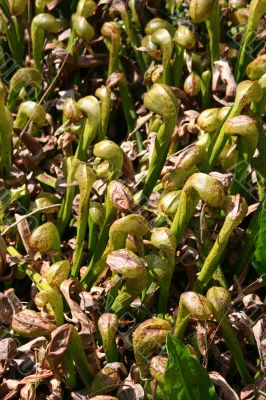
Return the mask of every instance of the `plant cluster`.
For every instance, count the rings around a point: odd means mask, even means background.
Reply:
[[[266,232],[266,202],[265,198],[266,160],[265,118],[266,112],[266,0],[72,0],[0,0],[0,333],[0,399],[144,400],[261,399],[266,398],[265,302],[266,251],[264,243]]]

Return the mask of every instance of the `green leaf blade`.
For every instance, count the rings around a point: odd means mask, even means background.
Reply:
[[[166,400],[198,400],[202,399],[207,400],[219,400],[216,392],[207,372],[196,359],[191,356],[187,347],[170,335],[167,336],[166,344],[168,356],[168,364],[166,370],[163,391]]]

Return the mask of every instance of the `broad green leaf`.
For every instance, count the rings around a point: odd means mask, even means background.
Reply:
[[[264,284],[266,284],[266,248],[265,244],[266,234],[266,200],[264,200],[259,217],[259,227],[256,240],[255,243],[255,250],[253,254],[252,260],[252,264],[258,274],[258,275],[263,277]]]
[[[165,375],[165,381],[163,389],[165,400],[219,400],[216,392],[207,372],[196,359],[191,356],[187,347],[170,335],[167,336],[166,344],[168,356],[168,362]]]

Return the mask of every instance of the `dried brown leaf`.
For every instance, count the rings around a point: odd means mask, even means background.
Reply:
[[[252,294],[246,294],[248,295],[244,296],[242,300],[245,307],[247,308],[256,306],[259,307],[263,305],[263,303],[260,298],[259,296],[254,293],[250,293]]]
[[[47,9],[50,11],[54,9],[59,3],[60,5],[61,0],[53,0],[47,4]]]
[[[218,387],[218,392],[221,398],[225,400],[239,400],[237,393],[234,391],[224,378],[224,377],[217,372],[215,371],[211,371],[213,372],[209,372],[209,375],[216,388]]]
[[[123,160],[122,171],[124,176],[133,182],[135,182],[135,173],[132,161],[128,156],[127,154],[123,152],[124,159]]]
[[[144,125],[150,120],[153,114],[154,113],[148,113],[147,115],[140,117],[137,119],[136,126],[132,132],[130,133],[129,137],[130,137],[135,133]]]
[[[124,153],[125,154],[133,161],[137,158],[138,155],[137,144],[136,140],[130,140],[122,142],[120,146]]]
[[[22,304],[20,300],[15,293],[15,292],[14,288],[10,288],[6,290],[5,289],[4,295],[7,297],[10,304],[12,308],[13,312],[13,314],[15,314],[22,310]]]
[[[46,350],[48,357],[53,359],[54,364],[56,365],[60,364],[64,355],[67,350],[70,340],[73,326],[69,324],[64,324],[53,331],[51,335],[51,340],[48,345]]]
[[[49,370],[44,370],[40,373],[30,375],[17,382],[16,386],[11,390],[11,392],[4,397],[3,400],[11,400],[15,398],[17,394],[25,385],[30,384],[36,383],[37,380],[41,383],[45,382],[47,380],[53,376],[53,371]],[[1,391],[1,386],[0,389]]]
[[[41,154],[42,150],[42,146],[37,139],[30,135],[25,132],[21,132],[21,130],[16,128],[15,127],[14,131],[19,137],[20,139],[31,153],[35,155],[37,154]]]
[[[246,385],[240,393],[239,399],[242,400],[254,400],[254,386],[250,384],[251,385]]]
[[[260,319],[252,328],[255,339],[260,357],[261,363],[261,368],[264,373],[266,373],[266,319],[264,318],[265,319]]]
[[[13,310],[11,305],[7,297],[2,293],[0,293],[0,323],[3,324],[8,325],[10,324],[12,320]]]
[[[221,83],[225,85],[226,99],[229,99],[234,98],[236,91],[236,84],[235,79],[228,62],[219,60],[214,62],[214,70],[212,84],[212,90],[213,92],[217,92],[219,90],[219,86]]]
[[[46,397],[46,400],[60,400],[64,397],[63,395],[63,391],[61,382],[57,379],[56,378],[52,378],[49,382],[48,384],[49,388],[51,394]]]
[[[92,397],[89,396],[88,391],[89,390],[85,389],[77,392],[72,392],[71,395],[71,399],[74,400],[118,400],[117,397],[106,395],[100,395]]]
[[[112,181],[112,184],[110,188],[110,193],[112,201],[112,202],[117,210],[124,212],[132,212],[134,205],[133,197],[130,191],[125,185],[118,181]]]
[[[19,382],[18,380],[12,379],[6,379],[0,386],[0,398],[2,399],[10,392],[18,386]]]
[[[100,396],[91,397],[90,400],[118,400],[117,397],[110,396],[106,395],[98,395]]]
[[[34,385],[30,384],[26,384],[20,391],[20,400],[35,400],[36,398],[36,389]]]
[[[72,134],[68,132],[61,134],[60,136],[57,144],[59,149],[63,149],[70,145],[71,143],[75,141],[76,138],[75,135]]]
[[[29,243],[29,238],[31,234],[29,225],[27,219],[23,218],[22,221],[17,224],[17,228],[20,236],[22,240],[24,247],[28,255],[31,257],[34,255],[34,251],[31,247]],[[15,214],[15,219],[17,223],[23,216],[19,215],[20,214]]]
[[[81,309],[79,304],[71,298],[71,293],[77,293],[77,294],[81,292],[83,288],[79,282],[75,280],[71,279],[67,279],[61,284],[60,289],[68,304],[70,308],[73,320],[73,322],[80,325],[81,329],[79,333],[82,336],[83,342],[86,341],[84,345],[93,343],[93,335],[96,330],[94,325],[87,317]]]
[[[231,325],[237,330],[241,332],[244,336],[248,336],[253,333],[252,332],[251,329],[252,325],[252,321],[244,311],[240,311],[238,312],[234,312],[229,314],[229,320]]]
[[[0,237],[0,276],[4,275],[4,274],[6,267],[6,262],[7,246],[5,241],[3,237],[1,235]]]
[[[17,344],[15,340],[11,338],[5,338],[0,341],[0,376],[2,376],[5,372],[11,360],[16,356],[17,352]]]
[[[135,371],[135,367],[133,365],[132,369],[129,374],[126,378],[121,384],[117,392],[118,399],[121,400],[143,400],[144,398],[144,390],[142,386],[135,380],[135,375],[137,375],[133,372]]]
[[[44,337],[39,337],[32,340],[17,348],[18,353],[25,354],[34,353],[36,350],[41,348],[42,347],[46,347],[47,341],[48,340]]]

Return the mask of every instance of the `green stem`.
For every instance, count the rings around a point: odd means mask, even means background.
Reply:
[[[90,386],[93,378],[93,371],[89,363],[88,362],[80,337],[73,325],[72,326],[72,332],[70,341],[69,345],[69,349],[72,359],[74,360],[75,366],[85,386],[88,387]]]
[[[245,231],[244,239],[243,241],[243,245],[240,252],[241,256],[238,260],[236,267],[235,274],[238,276],[240,276],[248,264],[251,258],[254,247],[255,249],[254,239],[255,238],[258,231],[259,225],[259,217],[261,209],[260,205],[252,216],[248,226]]]
[[[227,288],[228,286],[224,273],[220,264],[217,268],[213,275],[213,279],[214,281],[218,281],[222,287]],[[202,256],[204,257],[204,261],[211,250],[212,246],[212,242],[208,238],[204,238],[204,244],[203,242],[201,248]]]
[[[151,39],[153,43],[160,47],[160,48],[162,55],[163,77],[163,83],[167,85],[171,85],[171,58],[173,50],[173,40],[170,34],[167,29],[163,28],[159,28],[159,29],[155,31],[152,35]]]
[[[158,309],[159,314],[165,314],[172,278],[175,266],[176,241],[175,237],[169,228],[160,227],[162,228],[154,228],[151,237],[151,241],[152,245],[160,250],[160,254],[159,259],[162,263],[160,267],[156,267],[160,270],[159,274],[157,271],[157,279],[160,285],[160,293]],[[166,268],[163,267],[165,264]]]
[[[93,126],[92,128],[87,118],[83,123],[82,129],[81,130],[79,139],[78,146],[75,153],[75,158],[76,158],[82,161],[86,161],[87,159],[87,150],[95,138],[95,137],[97,133],[97,129],[96,131]]]
[[[20,34],[18,37],[18,32],[17,28],[18,28],[16,19],[13,19],[13,18],[10,13],[8,1],[6,0],[0,0],[0,6],[3,13],[5,17],[8,21],[6,25],[6,34],[9,47],[13,58],[15,62],[18,66],[22,66],[23,62],[23,53],[24,49],[23,42],[21,42],[21,39]]]
[[[222,208],[225,197],[221,184],[214,178],[206,174],[200,173],[195,173],[189,177],[181,193],[180,199],[177,211],[171,226],[171,230],[176,238],[177,246],[182,238],[185,229],[193,215],[196,205],[201,197],[209,206],[217,208]]]
[[[99,237],[98,239],[96,248],[93,254],[92,260],[90,265],[94,263],[99,260],[103,253],[109,238],[109,231],[111,226],[115,219],[117,212],[114,206],[113,205],[109,205],[107,209],[106,217],[103,225],[100,231]]]
[[[116,314],[109,313],[105,313],[100,316],[98,323],[98,328],[101,335],[104,350],[107,363],[115,362],[118,361],[118,355],[116,342],[115,338],[118,325],[118,318]]]
[[[249,373],[246,365],[246,361],[244,357],[241,349],[235,332],[228,320],[223,316],[221,317],[218,312],[213,311],[214,317],[218,321],[222,331],[223,337],[225,341],[226,345],[230,352],[233,356],[239,373],[246,384],[254,382]]]
[[[160,287],[160,291],[158,303],[158,316],[163,318],[166,312],[166,308],[169,296],[169,292],[171,285],[171,279],[161,283]]]
[[[109,119],[111,107],[111,89],[107,86],[105,89],[105,95],[101,97],[101,128],[99,134],[99,140],[104,140],[107,135],[108,127],[109,123]]]
[[[65,196],[60,208],[56,224],[61,237],[62,236],[68,224],[71,217],[73,203],[75,195],[75,187],[67,186]],[[70,185],[73,183],[75,175],[76,170],[80,162],[80,161],[74,158],[75,157],[71,157],[66,160],[67,174],[67,184]]]
[[[222,254],[223,254],[231,234],[236,226],[237,225],[233,224],[231,218],[226,217],[225,221],[211,250],[207,257],[199,274],[193,286],[192,290],[197,292],[202,293],[211,279],[219,264]]]
[[[93,96],[86,96],[78,101],[77,105],[80,110],[86,115],[86,121],[81,132],[77,149],[74,157],[82,161],[87,161],[87,154],[88,148],[96,137],[98,130],[100,118],[100,106],[98,100]]]
[[[118,361],[118,356],[117,347],[115,341],[111,341],[107,347],[103,346],[106,348],[105,353],[107,363],[114,362]]]
[[[5,104],[4,95],[2,92],[3,89],[1,87],[0,100],[0,113],[1,117],[0,122],[0,130],[1,152],[1,178],[8,178],[9,176],[12,164],[12,142],[13,124],[13,120],[11,112],[6,108]]]
[[[122,315],[129,307],[131,303],[136,297],[129,293],[128,293],[123,287],[122,290],[118,292],[118,294],[113,303],[109,311],[115,313],[118,317]]]
[[[82,284],[87,288],[91,286],[97,279],[104,269],[106,260],[107,254],[102,257],[103,254],[106,248],[109,236],[109,231],[111,226],[115,219],[117,212],[115,207],[112,201],[111,196],[107,187],[106,204],[106,213],[105,220],[101,228],[99,236],[91,259],[88,267],[86,271],[81,280]],[[107,249],[107,253],[111,249]],[[109,188],[111,185],[109,183]]]
[[[227,140],[225,133],[225,122],[229,119],[238,116],[246,105],[253,101],[257,102],[261,100],[262,94],[262,90],[260,86],[257,81],[251,81],[243,81],[239,83],[237,87],[235,100],[234,104],[220,126],[215,133],[214,138],[214,144],[210,146],[209,151],[209,163],[211,167],[215,162],[219,156]]]
[[[209,107],[209,106],[211,102],[211,83],[212,75],[210,70],[207,70],[203,72],[201,76],[201,84],[202,104],[202,109],[204,110]]]
[[[182,342],[185,332],[189,319],[190,315],[188,310],[181,304],[179,304],[178,311],[177,319],[176,320],[174,333],[174,337]]]
[[[122,11],[121,10],[120,14],[123,20],[128,39],[131,45],[136,59],[141,71],[142,76],[143,76],[146,70],[147,66],[144,58],[143,55],[138,49],[140,45],[137,34],[136,33],[133,27],[129,18],[128,10],[126,9]]]
[[[240,195],[233,198],[233,205],[235,202],[236,210],[232,209],[227,215],[222,228],[211,250],[204,263],[199,275],[196,280],[192,288],[192,291],[199,293],[203,292],[207,286],[218,266],[231,234],[236,226],[242,221],[247,212],[247,206],[244,200],[240,198],[243,204],[238,204]],[[181,303],[179,307],[177,320],[176,324],[176,328],[175,335],[177,339],[182,340],[189,318],[189,313],[186,309],[182,303]]]
[[[70,35],[68,41],[66,49],[69,53],[70,55],[74,56],[74,50],[75,36],[76,36],[74,31],[73,27],[72,27]]]
[[[18,261],[16,269],[15,278],[16,279],[24,279],[26,275],[25,268],[25,263],[22,259],[21,261]],[[7,252],[12,256],[21,258],[23,256],[12,246],[8,246],[7,248]]]
[[[89,202],[91,189],[94,182],[96,178],[92,170],[88,165],[84,164],[80,164],[77,169],[75,176],[79,184],[80,190],[80,197],[78,215],[78,219],[77,234],[75,250],[73,256],[73,265],[71,271],[71,275],[75,278],[78,274],[82,257],[83,243],[88,223]]]
[[[233,195],[238,193],[242,193],[241,189],[245,188],[244,189],[245,193],[246,191],[246,182],[248,177],[247,170],[247,169],[249,162],[243,155],[241,149],[241,138],[239,142],[239,147],[237,163],[236,163],[233,174],[233,181],[232,181],[229,193]]]
[[[103,272],[106,265],[106,261],[108,253],[112,250],[108,249],[99,260],[95,262],[91,261],[84,275],[82,276],[81,281],[82,284],[86,290],[91,288],[93,285],[97,280],[102,272]]]
[[[239,82],[243,79],[245,72],[246,67],[250,60],[250,44],[253,43],[256,37],[256,32],[252,27],[248,25],[247,29],[245,32],[244,36],[243,41],[241,45],[237,61],[235,68],[235,72],[234,74],[236,78],[236,82],[238,83]]]
[[[221,22],[219,6],[219,0],[214,0],[210,17],[206,22],[207,32],[208,30],[210,44],[211,64],[212,72],[214,67],[214,62],[220,59],[220,55],[219,48],[221,32],[220,31]]]
[[[31,33],[33,53],[33,57],[35,64],[36,68],[41,71],[42,52],[45,38],[45,32],[51,32],[55,33],[59,31],[60,25],[59,21],[55,17],[50,14],[46,13],[40,13],[35,16],[32,21],[31,26]]]
[[[105,38],[105,43],[109,51],[108,77],[118,69],[119,56],[119,52],[121,48],[121,31],[119,26],[114,22],[106,22],[103,26],[101,31],[103,36]],[[101,109],[101,130],[99,135],[99,139],[102,140],[107,136],[110,114],[112,106],[111,93],[111,88],[107,86],[105,95],[101,98],[102,102]]]
[[[175,46],[175,60],[173,66],[173,85],[176,87],[180,87],[181,84],[182,72],[183,67],[184,63],[184,48],[181,46],[177,44]]]
[[[141,258],[140,258],[134,253],[129,250],[125,249],[121,249],[110,252],[108,256],[107,261],[106,261],[112,272],[119,275],[123,277],[126,281],[122,288],[115,297],[108,299],[108,306],[111,307],[111,311],[120,316],[129,307],[131,302],[140,295],[145,288],[147,283],[147,278],[148,276],[146,268]]]
[[[66,371],[66,375],[64,375],[65,380],[68,385],[73,389],[75,389],[78,387],[77,382],[75,367],[73,363],[73,361],[70,348],[67,348],[66,352],[65,352],[63,361]]]
[[[88,221],[89,232],[88,239],[88,255],[90,260],[91,258],[91,257],[96,247],[97,242],[97,238],[99,235],[98,227],[96,223],[95,224],[89,216]]]
[[[35,284],[39,290],[44,291],[49,295],[49,303],[54,313],[56,321],[57,326],[63,325],[64,323],[64,316],[63,303],[61,295],[49,285],[39,273],[35,271],[32,267],[28,266],[26,270],[26,273]]]
[[[119,53],[121,47],[120,38],[119,40],[115,39],[116,40],[112,40],[110,44],[108,45],[107,46],[109,50],[109,57],[108,72],[108,76],[109,76],[113,73],[118,70]]]
[[[128,84],[126,79],[125,74],[121,74],[121,76],[118,82],[120,94],[121,96],[122,106],[125,117],[127,123],[128,131],[131,132],[134,130],[136,124],[137,118],[137,116],[130,91],[129,92]],[[136,137],[138,147],[138,151],[141,152],[143,149],[142,139],[140,131],[136,131],[132,137],[132,138]]]
[[[42,86],[42,74],[36,68],[26,67],[18,70],[12,77],[10,81],[10,86],[8,95],[7,100],[7,107],[10,111],[14,110],[18,96],[21,90],[26,87],[28,89],[29,86],[39,91]]]
[[[152,192],[160,176],[161,171],[165,162],[170,141],[175,128],[178,111],[178,106],[169,87],[165,85],[154,84],[150,90],[146,95],[144,99],[145,106],[163,116],[163,122],[156,136],[154,148],[146,177],[140,202],[142,204],[146,203]]]

